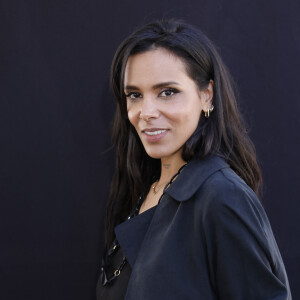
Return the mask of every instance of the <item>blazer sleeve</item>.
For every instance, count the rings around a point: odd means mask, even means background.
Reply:
[[[253,191],[246,185],[242,186],[227,180],[226,184],[214,185],[213,191],[207,197],[202,225],[205,237],[210,271],[215,290],[221,300],[272,300],[292,300],[289,285],[284,265],[273,234],[266,214],[262,206]]]

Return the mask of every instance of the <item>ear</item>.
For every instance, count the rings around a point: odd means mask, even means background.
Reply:
[[[206,111],[210,109],[212,105],[213,93],[213,87],[214,83],[213,80],[210,80],[208,86],[200,91],[200,96],[201,98],[204,111]]]

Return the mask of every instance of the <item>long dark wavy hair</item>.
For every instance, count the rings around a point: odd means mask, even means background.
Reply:
[[[124,72],[129,56],[148,51],[154,48],[163,48],[180,58],[185,63],[187,75],[194,80],[200,90],[206,88],[211,80],[213,80],[213,104],[215,109],[208,119],[201,117],[197,128],[193,134],[186,142],[183,147],[182,158],[187,161],[194,157],[202,158],[208,155],[215,154],[223,157],[231,167],[257,194],[262,181],[260,170],[256,160],[255,148],[248,136],[241,116],[238,109],[231,76],[212,42],[198,29],[182,21],[172,19],[152,22],[138,29],[122,42],[115,54],[111,68],[111,87],[117,102],[117,106],[113,122],[113,130],[112,134],[113,142],[116,148],[116,171],[111,186],[111,192],[107,207],[106,217],[105,240],[107,249],[115,237],[114,232],[115,226],[125,220],[135,207],[140,195],[146,195],[154,179],[160,176],[160,160],[151,158],[147,155],[135,129],[128,120],[126,102],[124,91]]]

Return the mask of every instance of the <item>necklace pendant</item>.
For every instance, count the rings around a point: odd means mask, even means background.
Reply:
[[[155,186],[152,187],[154,195],[157,194],[157,191],[155,190]]]

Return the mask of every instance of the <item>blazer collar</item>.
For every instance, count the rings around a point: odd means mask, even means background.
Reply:
[[[224,159],[218,156],[208,156],[202,159],[195,158],[188,162],[188,163],[177,178],[175,180],[165,192],[167,194],[176,200],[181,202],[190,199],[196,192],[208,177],[214,173],[224,168],[229,168],[230,166],[226,163]]]

